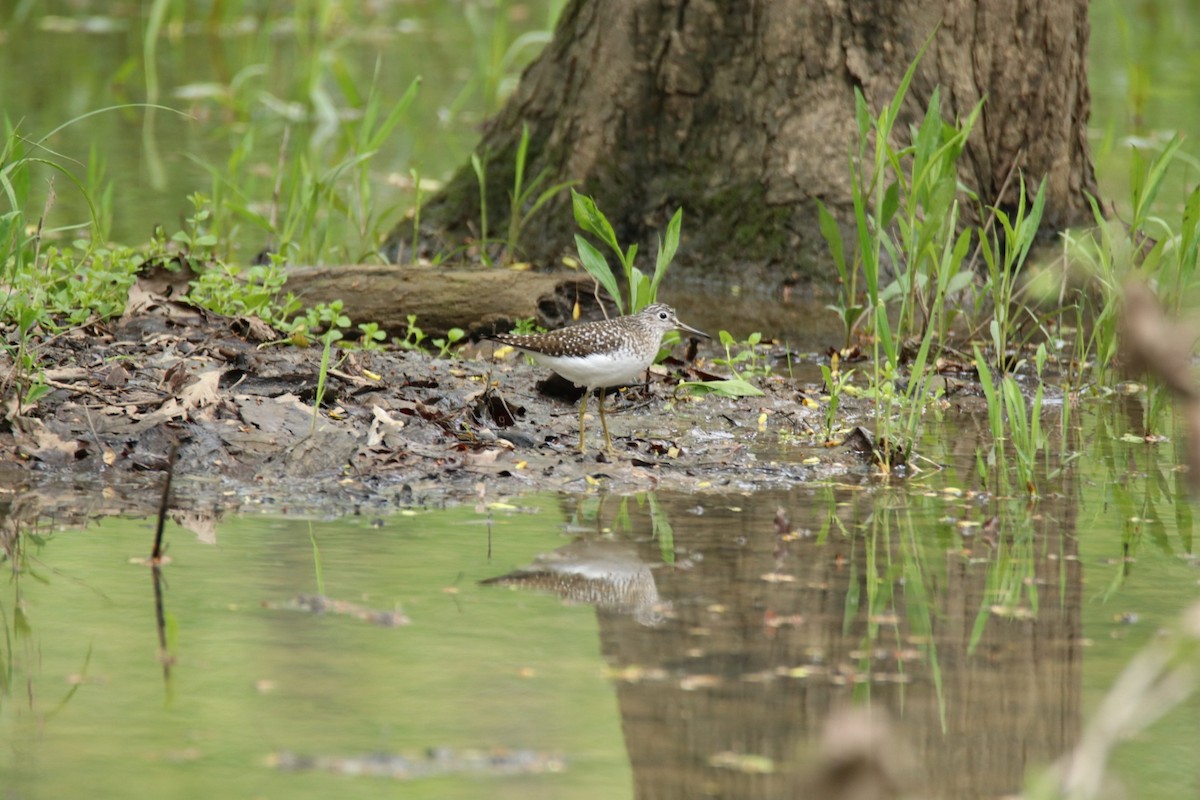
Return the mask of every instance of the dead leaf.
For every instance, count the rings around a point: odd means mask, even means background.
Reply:
[[[193,411],[216,404],[220,398],[219,381],[225,369],[212,369],[200,374],[195,380],[179,391],[177,396],[169,398],[152,416],[161,421],[178,418],[188,419]]]
[[[404,421],[393,418],[386,410],[378,406],[372,407],[373,419],[368,431],[367,448],[373,448],[381,444],[389,433],[397,432],[405,426]]]
[[[74,439],[63,439],[55,432],[40,425],[37,430],[33,432],[35,447],[31,450],[30,455],[42,462],[49,464],[64,465],[73,463],[80,448],[79,442]]]

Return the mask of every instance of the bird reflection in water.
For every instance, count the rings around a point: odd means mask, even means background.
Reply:
[[[602,610],[631,616],[639,624],[653,628],[663,623],[669,604],[660,598],[650,565],[639,557],[636,548],[628,542],[600,541],[582,539],[535,558],[532,564],[501,576],[480,581],[480,585],[497,585],[524,588],[555,593],[565,602],[591,604]]]

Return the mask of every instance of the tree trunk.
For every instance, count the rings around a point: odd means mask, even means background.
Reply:
[[[489,229],[496,230],[507,217],[516,150],[525,124],[530,136],[526,181],[546,169],[549,182],[576,180],[581,191],[594,196],[624,243],[651,244],[677,206],[685,207],[683,257],[719,269],[765,268],[764,275],[827,276],[832,269],[817,224],[816,199],[845,221],[850,219],[849,155],[857,137],[853,91],[859,87],[873,110],[889,102],[907,68],[935,26],[938,30],[914,78],[897,132],[920,117],[934,88],[941,86],[943,114],[964,117],[984,95],[988,100],[960,164],[961,177],[988,205],[1014,206],[1022,172],[1029,187],[1047,178],[1046,226],[1060,228],[1091,217],[1085,193],[1098,194],[1085,131],[1090,104],[1086,80],[1087,0],[988,0],[896,0],[886,3],[795,0],[725,4],[704,0],[570,0],[550,44],[524,74],[516,92],[486,130],[477,152],[487,155]],[[479,191],[474,171],[467,165],[421,213],[427,232],[446,250],[479,233]],[[565,192],[538,213],[520,243],[522,257],[548,264],[572,248],[573,220]],[[397,230],[394,252],[405,235]]]

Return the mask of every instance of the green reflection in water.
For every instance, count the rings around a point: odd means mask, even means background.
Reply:
[[[935,425],[925,453],[946,468],[907,482],[809,485],[754,495],[523,498],[500,505],[328,522],[240,516],[219,525],[215,545],[173,526],[165,596],[173,668],[165,687],[159,662],[150,571],[128,559],[146,554],[154,529],[149,521],[109,520],[85,530],[24,537],[9,560],[18,567],[0,601],[6,632],[0,718],[5,784],[21,796],[140,795],[207,796],[216,785],[235,795],[318,797],[351,791],[356,796],[395,796],[394,780],[341,775],[333,768],[288,772],[267,765],[273,755],[355,759],[376,753],[420,763],[428,747],[459,755],[475,750],[524,749],[565,758],[566,772],[503,777],[475,767],[404,783],[405,797],[691,796],[713,787],[729,796],[781,796],[802,786],[809,756],[828,712],[855,699],[890,712],[938,797],[967,797],[1019,791],[1025,776],[1071,745],[1086,717],[1132,655],[1196,593],[1197,565],[1183,557],[1176,494],[1152,490],[1161,535],[1131,520],[1114,493],[1140,498],[1175,474],[1171,453],[1122,438],[1121,426],[1142,417],[1102,403],[1079,414],[1101,445],[1071,465],[1061,491],[1040,499],[985,493],[965,428]],[[1116,770],[1145,797],[1187,795],[1200,701],[1194,698],[1117,755]],[[347,613],[315,614],[278,607],[321,586],[327,596],[357,608],[404,612],[411,625],[383,629]],[[648,610],[630,595],[602,595],[604,584],[650,590],[656,608]],[[506,574],[517,590],[478,585]]]
[[[488,531],[469,510],[391,517],[378,530],[357,519],[311,525],[320,549],[323,580],[329,596],[371,607],[404,609],[412,625],[384,629],[348,616],[311,614],[263,607],[316,589],[309,523],[301,520],[240,518],[222,525],[215,545],[202,544],[179,528],[171,531],[165,596],[174,664],[168,689],[158,660],[150,570],[128,561],[147,552],[154,527],[146,521],[108,520],[87,530],[56,533],[43,548],[25,543],[26,573],[12,580],[0,608],[9,625],[9,686],[0,702],[0,728],[6,789],[18,796],[207,796],[218,785],[225,796],[331,797],[346,791],[346,777],[320,772],[283,773],[265,765],[273,753],[350,757],[387,752],[420,761],[426,749],[537,749],[569,759],[565,774],[504,777],[472,773],[415,782],[405,796],[456,797],[623,797],[630,782],[612,696],[597,651],[595,614],[588,608],[565,608],[553,599],[483,590],[475,582],[560,544],[561,519],[544,501],[527,507],[536,513],[500,515],[492,526],[492,561],[488,560]],[[396,796],[392,780],[360,778],[353,785],[355,796]],[[27,621],[22,631],[12,624],[18,607]]]

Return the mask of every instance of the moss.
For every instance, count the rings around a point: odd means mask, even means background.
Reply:
[[[754,261],[769,261],[781,259],[789,247],[788,231],[796,208],[770,205],[765,200],[765,191],[761,185],[751,184],[728,188],[689,205],[690,217],[694,224],[693,231],[705,240],[706,248],[720,252],[733,248],[732,254],[740,259]]]

